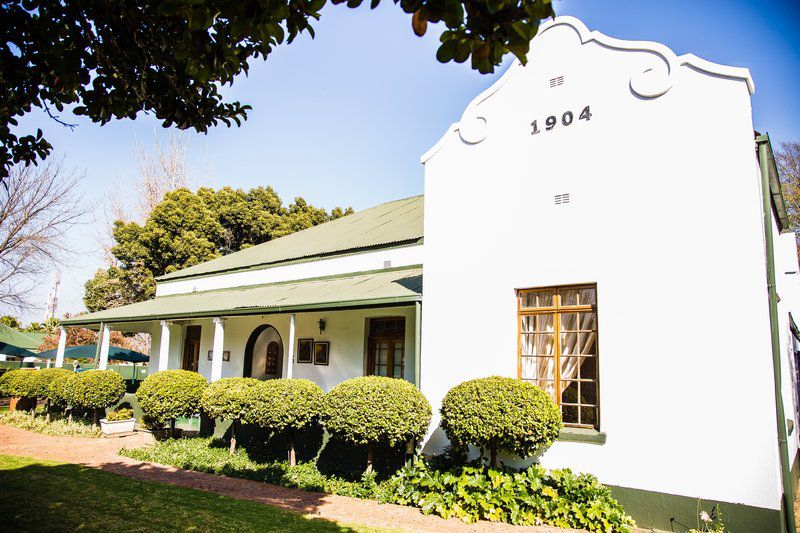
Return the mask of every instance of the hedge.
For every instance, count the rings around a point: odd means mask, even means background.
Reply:
[[[236,427],[239,420],[246,417],[247,411],[246,395],[248,391],[259,384],[258,379],[239,377],[224,378],[210,384],[203,392],[200,403],[202,409],[210,418],[218,418],[232,421],[231,431],[230,456],[234,453],[236,446]]]
[[[367,376],[347,380],[335,386],[324,398],[322,403],[321,420],[331,434],[347,442],[368,446],[367,471],[371,471],[375,444],[385,443],[391,446],[421,437],[427,432],[431,417],[431,408],[426,398],[413,384],[401,379],[373,376]]]
[[[64,408],[75,405],[74,386],[78,379],[79,374],[67,370],[68,374],[64,374],[62,378],[53,380],[48,387],[48,399],[54,404]]]
[[[174,431],[175,419],[179,417],[188,417],[200,412],[200,404],[204,391],[208,387],[208,383],[203,376],[196,372],[174,369],[156,372],[147,377],[142,383],[136,393],[136,397],[149,425],[161,425],[170,421],[170,428]]]
[[[452,388],[444,398],[440,411],[442,419],[441,425],[449,440],[458,447],[470,444],[488,449],[491,455],[490,464],[495,467],[498,450],[503,449],[525,457],[550,446],[558,436],[562,427],[560,410],[547,393],[532,384],[511,378],[494,376],[467,381]]]
[[[4,395],[13,397],[35,399],[37,390],[36,385],[36,373],[39,371],[32,369],[17,369],[5,372],[0,378],[0,391]]]
[[[288,453],[290,467],[296,465],[295,448],[295,436],[296,432],[316,423],[320,414],[320,407],[324,394],[321,388],[314,382],[304,379],[275,379],[262,382],[248,391],[245,421],[281,433],[285,432],[288,437],[289,446]]]

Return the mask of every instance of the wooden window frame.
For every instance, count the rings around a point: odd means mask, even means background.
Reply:
[[[398,379],[405,379],[405,372],[406,338],[406,318],[402,316],[389,316],[385,317],[377,317],[371,318],[368,327],[368,334],[367,375],[375,375],[375,361],[374,352],[376,343],[383,342],[387,343],[387,361],[385,366],[387,367],[387,376]],[[382,321],[384,320],[402,320],[403,324],[403,332],[402,336],[398,335],[392,336],[372,336],[373,321]],[[394,376],[394,360],[395,342],[401,342],[403,346],[402,349],[402,361],[400,365],[400,376]]]
[[[596,377],[593,381],[595,385],[596,405],[589,404],[585,407],[594,407],[596,411],[595,424],[564,423],[564,427],[586,428],[600,430],[600,391],[599,314],[597,308],[598,294],[596,282],[583,284],[551,286],[516,289],[517,309],[518,379],[523,379],[522,371],[523,351],[522,323],[525,316],[553,315],[553,348],[554,370],[553,382],[555,391],[561,391],[561,315],[567,313],[591,312],[595,314],[595,355],[594,353]],[[595,293],[595,303],[590,305],[561,305],[561,291],[582,289],[593,289]],[[553,305],[546,307],[523,307],[522,303],[524,295],[531,293],[553,291]],[[562,394],[559,392],[554,399],[557,405],[562,409]],[[579,411],[582,406],[579,395],[577,404],[567,404],[577,406]]]

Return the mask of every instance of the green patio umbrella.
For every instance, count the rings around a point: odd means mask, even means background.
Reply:
[[[132,350],[111,346],[109,348],[109,360],[123,361],[137,363],[149,362],[149,356]],[[97,352],[97,344],[88,344],[90,345],[72,346],[65,349],[64,357],[71,359],[94,359]],[[37,358],[49,359],[55,359],[57,350],[53,349],[34,354]]]
[[[4,342],[0,341],[0,354],[21,357],[34,357],[38,354],[29,350]]]

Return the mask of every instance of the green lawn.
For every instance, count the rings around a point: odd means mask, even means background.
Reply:
[[[317,519],[307,519],[299,514],[269,506],[161,483],[140,481],[82,466],[18,457],[0,455],[0,511],[2,530],[25,531],[81,530],[86,531],[195,531],[368,532],[375,532],[380,530],[357,526],[352,527]]]

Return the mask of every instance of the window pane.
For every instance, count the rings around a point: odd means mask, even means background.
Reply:
[[[580,423],[587,425],[597,425],[597,407],[580,407]]]
[[[554,314],[545,314],[543,315],[527,315],[521,316],[521,332],[554,332]]]
[[[574,332],[568,332],[560,334],[561,352],[562,355],[569,355],[577,353],[577,349],[578,333]]]
[[[570,380],[578,378],[580,357],[561,357],[560,360],[561,369],[560,374],[560,378],[564,381]]]
[[[578,301],[578,289],[561,289],[559,292],[561,299],[560,305],[564,306],[577,305]]]
[[[521,345],[522,355],[533,355],[548,356],[553,355],[554,334],[522,334]]]
[[[580,382],[580,392],[581,404],[597,405],[597,398],[596,383],[592,382]]]
[[[596,333],[592,332],[582,332],[577,334],[578,338],[579,353],[582,355],[594,355],[597,353],[596,348]]]
[[[562,389],[561,400],[562,403],[579,403],[579,389],[578,382],[572,381],[562,381],[561,384]]]
[[[596,329],[596,313],[590,312],[592,313],[580,313],[579,329],[583,331],[591,331]]]
[[[579,290],[578,303],[581,305],[596,305],[596,288],[585,288]]]
[[[561,313],[561,327],[562,331],[574,331],[578,329],[578,313]]]
[[[555,369],[554,358],[550,357],[523,357],[521,362],[522,364],[522,379],[544,379],[553,380],[555,377]]]
[[[580,372],[580,378],[590,380],[597,380],[597,359],[594,357],[585,357],[581,363]]]
[[[578,406],[562,406],[562,419],[565,424],[575,424],[579,423],[578,416]]]
[[[555,400],[555,384],[553,381],[543,380],[534,380],[534,385],[540,388],[546,392],[549,396]]]
[[[401,365],[394,365],[393,373],[393,377],[398,378],[402,378],[403,376],[403,366]]]
[[[553,301],[555,290],[543,290],[541,291],[526,291],[521,294],[521,306],[526,308],[549,307],[553,305]]]

